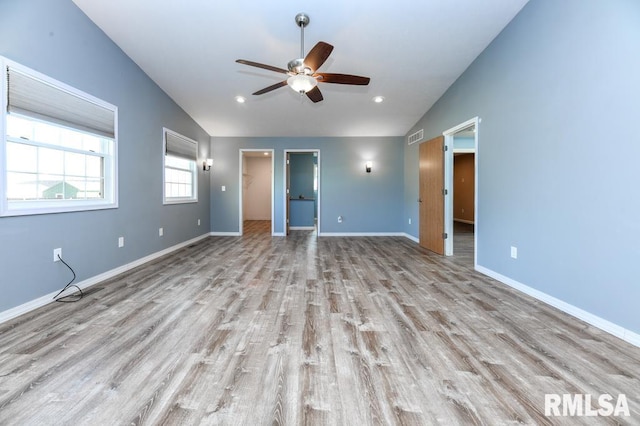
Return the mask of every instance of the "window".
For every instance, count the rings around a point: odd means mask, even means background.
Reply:
[[[198,147],[196,142],[177,133],[165,128],[163,129],[164,149],[164,180],[163,199],[165,204],[197,202],[197,169],[196,164]]]
[[[117,187],[116,183],[117,157],[116,123],[117,108],[107,103],[20,65],[0,57],[0,62],[6,74],[1,90],[4,107],[1,112],[0,126],[2,141],[0,145],[0,215],[7,216],[101,209],[117,207]]]

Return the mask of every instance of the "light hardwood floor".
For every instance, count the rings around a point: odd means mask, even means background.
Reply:
[[[0,425],[207,424],[327,424],[350,425],[389,424],[443,425],[572,424],[640,424],[640,349],[474,272],[468,257],[442,258],[401,237],[316,238],[311,231],[293,231],[289,238],[272,237],[266,232],[248,233],[243,237],[211,237],[88,289],[86,297],[78,303],[53,304],[0,325]],[[614,418],[565,418],[544,416],[544,394],[626,394],[632,417]]]

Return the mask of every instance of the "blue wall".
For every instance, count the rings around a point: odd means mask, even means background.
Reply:
[[[284,149],[320,149],[320,233],[402,233],[401,215],[403,210],[402,199],[403,179],[402,175],[403,159],[403,141],[401,137],[266,138],[237,138],[213,137],[211,147],[215,166],[212,170],[211,227],[213,232],[239,232],[238,208],[239,204],[239,149],[275,149],[275,176],[275,233],[283,234],[284,200],[283,190]],[[366,174],[364,164],[368,160],[373,161],[373,173]],[[339,215],[345,219],[341,224],[336,221]],[[226,187],[226,192],[221,190],[222,185]]]
[[[640,111],[640,2],[633,0],[597,1],[567,0],[532,0],[443,96],[407,134],[424,127],[426,140],[475,116],[482,118],[478,131],[478,264],[483,267],[541,291],[635,332],[640,332],[640,318],[637,305],[640,298],[640,222],[637,217],[640,207],[638,161],[640,157],[637,122]],[[405,147],[405,216],[417,218],[418,170],[418,144]],[[418,236],[416,220],[414,225],[404,227],[407,233]],[[518,247],[518,260],[510,259],[511,245]]]
[[[316,214],[315,215],[316,204],[314,186],[314,167],[316,158],[313,153],[290,153],[290,196],[292,199],[290,202],[290,226],[294,227],[298,226],[303,227],[309,227],[314,226]],[[300,195],[309,200],[305,201],[299,200]]]
[[[54,248],[61,247],[64,259],[76,270],[78,281],[95,276],[169,247],[209,232],[209,175],[199,171],[199,204],[162,206],[162,126],[167,127],[198,141],[201,159],[207,157],[210,137],[161,90],[69,0],[3,0],[0,12],[0,54],[115,105],[119,107],[119,209],[97,211],[0,218],[0,312],[50,293],[64,286],[70,278],[70,272],[59,262],[52,262]],[[117,248],[118,236],[125,236],[125,247]],[[164,227],[164,237],[158,237],[158,227]],[[200,217],[202,226],[196,226]]]
[[[296,198],[290,200],[290,204],[289,223],[290,227],[313,227],[315,223],[315,217],[314,212],[315,200],[309,199],[294,199]]]
[[[290,197],[295,198],[302,194],[305,198],[315,198],[314,189],[313,185],[314,181],[314,157],[313,153],[291,153],[290,158]]]

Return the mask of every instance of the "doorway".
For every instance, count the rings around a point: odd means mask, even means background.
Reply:
[[[289,235],[291,230],[300,230],[313,231],[319,234],[321,221],[320,212],[321,191],[320,186],[320,149],[306,149],[296,150],[284,150],[284,167],[285,173],[284,186],[285,202],[284,209],[285,213],[284,222],[285,235]]]
[[[245,232],[256,233],[269,233],[274,234],[274,224],[273,220],[274,214],[273,190],[274,186],[274,156],[273,149],[241,149],[239,153],[240,186],[239,203],[239,234],[244,236]]]
[[[445,200],[445,232],[448,237],[445,241],[445,256],[455,255],[473,262],[474,268],[477,264],[477,237],[478,223],[477,219],[478,199],[478,126],[481,121],[477,116],[443,132],[445,144],[448,148],[445,152],[445,188],[449,188],[449,196]]]

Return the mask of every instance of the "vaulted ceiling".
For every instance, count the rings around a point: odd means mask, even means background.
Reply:
[[[225,2],[209,0],[111,0],[107,1],[73,0],[133,61],[212,136],[398,136],[406,133],[514,17],[528,0],[398,0],[394,1],[326,0],[322,2],[239,0]],[[293,19],[298,12],[309,14],[310,22],[305,31],[305,54],[320,40],[335,46],[333,52],[319,71],[367,76],[371,78],[369,86],[351,86],[323,83],[319,86],[325,98],[322,102],[314,103],[285,86],[261,96],[251,96],[253,92],[286,79],[287,75],[235,63],[235,59],[245,59],[286,69],[289,61],[300,56],[300,30]],[[384,103],[373,103],[374,96],[384,96]],[[245,104],[236,103],[236,96],[246,97]]]

